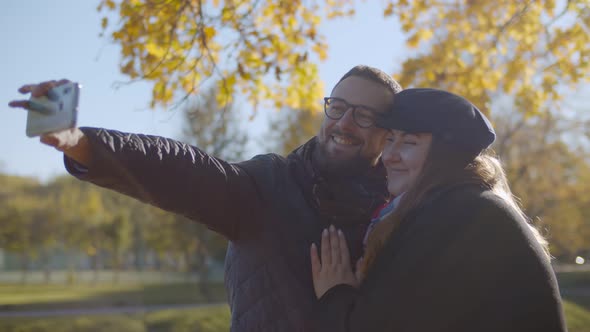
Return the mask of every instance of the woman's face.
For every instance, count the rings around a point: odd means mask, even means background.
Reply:
[[[415,182],[422,169],[431,145],[432,139],[432,134],[426,133],[412,134],[397,130],[391,130],[387,137],[386,142],[382,156],[383,163],[387,171],[388,186],[388,190],[392,195],[397,196],[408,190]]]

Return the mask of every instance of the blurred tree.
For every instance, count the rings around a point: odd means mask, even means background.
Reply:
[[[197,146],[210,155],[221,158],[228,161],[238,161],[242,160],[248,141],[248,137],[244,129],[239,125],[241,124],[239,110],[231,102],[224,105],[219,104],[216,97],[218,93],[218,89],[214,87],[206,90],[195,100],[191,101],[184,109],[184,124],[182,140],[190,144]]]
[[[219,90],[214,86],[207,89],[195,100],[187,105],[184,110],[185,121],[182,140],[197,146],[210,155],[221,158],[227,161],[238,161],[243,160],[249,138],[241,124],[239,109],[235,107],[233,103],[220,104],[217,97]],[[166,219],[172,236],[172,251],[182,256],[188,271],[197,273],[203,287],[201,290],[207,297],[208,291],[205,284],[210,275],[209,264],[210,260],[222,260],[228,242],[220,235],[211,231],[204,226],[181,216],[176,215]]]
[[[319,128],[324,118],[324,114],[317,111],[300,111],[291,109],[287,109],[280,112],[274,113],[270,120],[269,132],[267,133],[265,141],[271,151],[275,151],[282,155],[286,155],[304,143],[312,137],[316,135]]]
[[[40,263],[45,269],[46,282],[50,280],[51,262],[56,247],[60,246],[65,249],[68,271],[67,282],[72,283],[76,281],[76,270],[87,258],[94,270],[94,283],[98,280],[99,270],[104,267],[114,268],[113,281],[117,280],[126,258],[143,255],[151,251],[159,253],[161,257],[174,258],[176,267],[188,272],[196,272],[205,282],[209,274],[208,266],[211,260],[222,261],[227,243],[224,238],[208,230],[204,226],[182,217],[165,212],[117,193],[93,186],[68,176],[56,178],[45,186],[30,178],[0,175],[0,248],[19,257],[21,264],[23,282],[27,281],[30,268]],[[135,267],[141,270],[144,266],[143,259],[139,259]],[[133,234],[138,229],[142,229],[141,234]]]
[[[15,199],[14,198],[3,202],[0,211],[0,247],[7,251],[15,254],[19,256],[20,260],[22,275],[21,280],[22,284],[26,282],[31,257],[35,252],[31,240],[31,221],[29,209],[33,207],[30,199],[27,201],[20,197]]]
[[[49,282],[51,275],[50,254],[57,241],[56,233],[57,221],[56,211],[48,197],[46,188],[33,179],[21,177],[0,175],[0,223],[0,248],[19,255],[21,260],[22,282],[26,281],[30,263],[36,260],[41,259],[45,272],[45,281]]]
[[[87,250],[91,244],[90,234],[87,228],[85,216],[81,214],[79,207],[83,205],[83,201],[84,197],[82,193],[86,190],[89,184],[79,181],[69,176],[63,176],[54,179],[48,186],[48,190],[52,193],[54,204],[59,210],[59,228],[58,235],[65,250],[66,263],[67,267],[67,283],[74,283],[77,278],[77,272],[79,265],[77,258],[82,254],[86,254]]]
[[[146,234],[146,242],[150,248],[156,252],[161,262],[171,261],[171,256],[175,262],[164,265],[160,264],[159,269],[172,269],[179,271],[191,272],[191,265],[194,255],[200,248],[199,233],[206,231],[201,225],[176,215],[163,211],[154,209],[153,213],[153,217],[149,222],[145,224]]]
[[[59,240],[59,208],[55,206],[47,193],[46,186],[39,187],[38,195],[34,196],[34,207],[27,209],[30,220],[29,229],[30,233],[31,249],[29,253],[34,255],[33,258],[38,259],[43,266],[45,283],[49,283],[51,279],[52,266],[51,263],[54,252]]]
[[[40,185],[39,181],[31,178],[11,175],[4,174],[0,173],[0,203],[5,202],[16,194],[22,194],[29,191],[33,190]]]
[[[110,220],[102,225],[102,231],[104,235],[105,242],[104,245],[109,251],[111,255],[113,274],[113,282],[116,283],[119,281],[119,274],[121,270],[124,257],[125,254],[131,246],[132,236],[132,223],[131,223],[129,210],[123,204],[117,206],[114,214]]]
[[[102,266],[101,254],[105,246],[105,240],[106,236],[104,232],[104,226],[108,223],[110,216],[104,205],[104,196],[98,187],[91,186],[86,186],[85,190],[81,191],[82,196],[80,198],[79,203],[76,207],[76,211],[84,230],[86,248],[84,248],[87,256],[89,256],[94,273],[92,283],[98,283],[99,272]]]
[[[569,262],[579,253],[590,248],[590,200],[585,193],[590,192],[590,151],[589,140],[585,132],[590,122],[580,121],[580,117],[574,114],[569,116],[558,112],[549,112],[530,117],[526,117],[519,113],[500,111],[494,116],[495,127],[499,138],[493,147],[503,161],[513,191],[520,199],[527,214],[549,237],[552,254]]]

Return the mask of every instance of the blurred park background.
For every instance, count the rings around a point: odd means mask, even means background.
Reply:
[[[0,40],[4,51],[0,56],[0,97],[5,103],[19,97],[15,90],[23,83],[67,77],[83,84],[79,124],[169,136],[198,146],[213,155],[235,162],[268,151],[285,154],[314,135],[323,117],[321,101],[342,74],[356,64],[368,64],[388,71],[405,87],[439,87],[466,96],[491,117],[499,137],[493,147],[504,163],[514,192],[535,225],[548,237],[571,331],[590,331],[590,84],[590,3],[586,0],[475,1],[335,0],[158,0],[28,1],[6,0],[0,13]],[[228,331],[229,315],[222,283],[226,241],[197,223],[76,180],[64,174],[61,155],[24,136],[26,112],[4,110],[0,124],[0,282],[0,331]]]

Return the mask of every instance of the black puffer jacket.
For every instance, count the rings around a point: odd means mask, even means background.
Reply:
[[[311,152],[316,144],[314,138],[285,158],[274,154],[263,155],[244,162],[233,164],[211,157],[194,147],[161,137],[130,134],[95,128],[81,128],[88,138],[92,149],[93,163],[91,168],[84,172],[70,159],[65,160],[67,170],[78,178],[128,195],[166,210],[181,214],[204,224],[227,237],[231,241],[227,252],[225,280],[232,316],[232,331],[309,331],[312,309],[316,302],[310,271],[309,247],[312,242],[319,243],[320,231],[332,223],[345,231],[355,261],[360,255],[362,237],[372,211],[384,201],[386,189],[383,170],[380,164],[364,178],[330,185],[314,172],[311,162]]]

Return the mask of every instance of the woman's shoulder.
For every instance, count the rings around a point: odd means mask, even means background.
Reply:
[[[514,207],[512,207],[508,201],[491,190],[477,185],[466,184],[443,188],[426,198],[422,206],[421,210],[431,216],[438,216],[457,219],[456,222],[460,223],[462,220],[468,223],[475,223],[484,224],[491,221],[497,227],[501,224],[508,226],[513,226],[525,222],[523,218]]]
[[[496,195],[488,189],[476,184],[469,184],[461,183],[459,184],[455,184],[443,186],[435,189],[429,194],[424,199],[420,205],[424,208],[449,208],[459,206],[466,208],[472,206],[472,204],[493,204],[498,203]]]
[[[507,201],[488,188],[477,184],[456,184],[435,189],[432,194],[427,196],[424,203],[440,206],[446,206],[458,204],[465,208],[477,206],[477,207],[502,208],[508,207]]]

